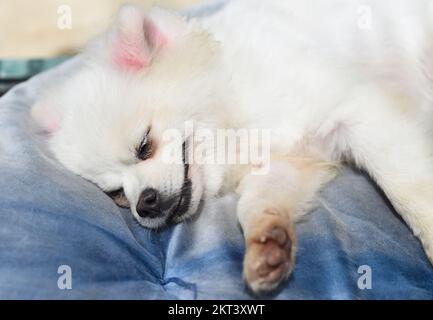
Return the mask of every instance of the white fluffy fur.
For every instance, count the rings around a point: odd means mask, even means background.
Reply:
[[[151,65],[139,71],[122,70],[113,65],[110,55],[117,30],[128,28],[128,21],[117,20],[110,30],[90,44],[83,56],[84,64],[67,82],[48,92],[32,111],[42,125],[59,123],[50,142],[53,152],[66,167],[108,191],[123,187],[136,217],[146,227],[159,227],[165,219],[143,219],[138,216],[135,207],[140,191],[150,186],[170,195],[179,192],[183,179],[183,165],[165,165],[161,160],[161,136],[166,129],[182,127],[184,121],[193,120],[201,128],[272,128],[272,159],[270,173],[265,176],[252,176],[242,166],[192,165],[190,173],[194,192],[188,216],[196,212],[200,200],[240,183],[238,215],[246,236],[247,246],[244,275],[254,292],[273,290],[292,270],[296,240],[292,223],[304,212],[320,187],[333,177],[335,166],[342,160],[348,160],[367,171],[377,182],[422,242],[429,258],[433,262],[433,185],[432,138],[430,132],[433,92],[432,85],[433,69],[432,2],[425,0],[410,1],[340,0],[233,0],[216,15],[186,21],[175,14],[159,10],[146,14],[167,37],[167,44],[153,56]],[[149,125],[158,150],[149,160],[138,162],[132,151]],[[143,14],[138,8],[126,7],[129,13]],[[290,240],[281,240],[281,228]],[[364,18],[371,21],[371,26],[362,25]],[[282,260],[275,268],[271,259]]]

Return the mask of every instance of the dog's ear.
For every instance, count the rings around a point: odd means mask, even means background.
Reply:
[[[61,118],[61,113],[59,109],[54,105],[49,102],[49,99],[42,99],[37,102],[32,106],[31,111],[31,116],[42,129],[49,133],[53,133],[60,128]]]
[[[120,10],[115,22],[109,33],[110,37],[109,42],[109,46],[111,62],[117,67],[128,70],[137,71],[149,66],[157,53],[165,46],[169,43],[173,36],[173,32],[176,33],[182,29],[182,20],[173,14],[161,9],[154,9],[147,13],[139,7],[131,5],[123,5]]]

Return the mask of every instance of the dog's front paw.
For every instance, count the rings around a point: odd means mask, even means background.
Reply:
[[[253,233],[249,235],[246,241],[247,247],[244,263],[244,278],[247,284],[252,291],[257,294],[263,294],[268,293],[278,287],[281,283],[287,279],[293,269],[294,262],[295,240],[295,235],[286,218],[278,215],[265,215],[262,220],[257,223]]]

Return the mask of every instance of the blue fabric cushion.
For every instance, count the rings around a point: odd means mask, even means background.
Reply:
[[[74,59],[55,69],[18,86],[0,99],[0,299],[30,299],[37,298],[62,299],[252,299],[245,289],[241,276],[244,247],[242,234],[236,221],[236,196],[232,194],[206,204],[198,218],[191,222],[178,225],[159,232],[147,230],[137,224],[128,210],[118,208],[109,198],[94,185],[67,171],[46,150],[45,137],[37,133],[29,118],[29,108],[48,84],[67,75],[80,59]],[[380,192],[363,174],[344,168],[338,178],[320,193],[319,205],[297,227],[299,242],[296,269],[284,288],[271,298],[281,299],[433,299],[433,269],[426,257],[419,242],[392,209]],[[72,290],[61,290],[58,286],[58,268],[63,265],[70,266],[72,273]],[[372,289],[358,289],[358,267],[368,265],[372,272]]]

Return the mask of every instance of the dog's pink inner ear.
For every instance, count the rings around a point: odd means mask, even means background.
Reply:
[[[149,19],[143,16],[139,24],[133,22],[135,21],[125,21],[126,25],[120,27],[118,31],[118,36],[114,44],[113,60],[115,65],[121,68],[136,71],[140,70],[150,65],[154,56],[166,43],[166,38],[154,23]]]
[[[45,103],[38,103],[32,107],[32,116],[35,120],[45,131],[49,133],[53,133],[59,129],[60,127],[61,118],[58,110]]]

